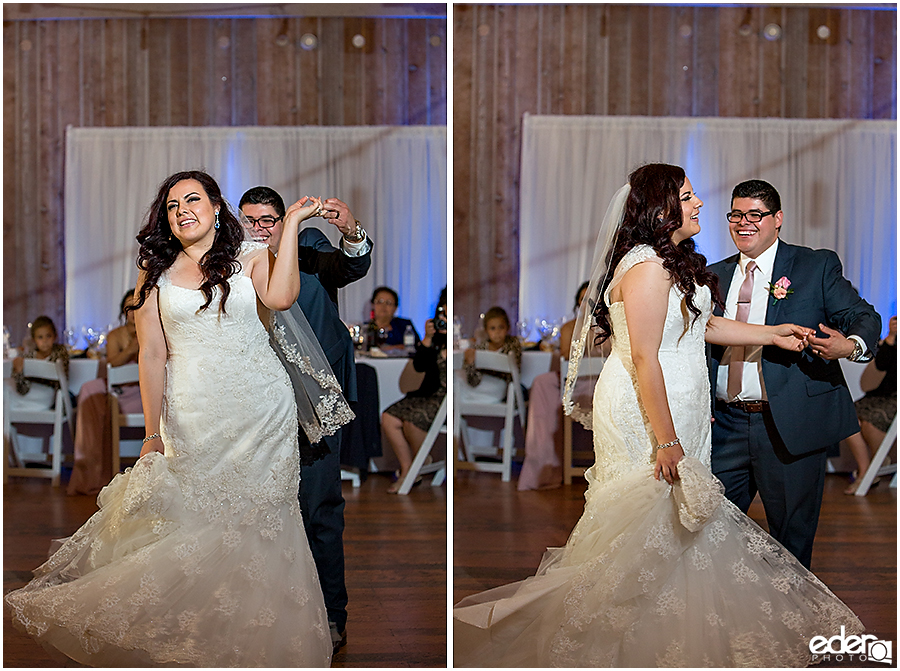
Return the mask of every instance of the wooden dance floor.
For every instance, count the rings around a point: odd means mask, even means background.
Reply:
[[[465,596],[534,575],[546,548],[562,546],[583,511],[586,483],[578,477],[571,486],[541,491],[516,492],[516,477],[509,483],[501,483],[499,475],[481,472],[459,471],[454,490],[453,548],[453,603]],[[842,495],[848,479],[841,475],[827,475],[823,505],[812,558],[812,571],[858,615],[870,633],[894,644],[894,666],[897,659],[897,523],[896,490],[888,487],[889,478],[884,478],[865,498]],[[766,529],[763,509],[757,497],[750,510],[750,517]],[[861,666],[833,661],[819,666]],[[884,664],[865,662],[863,666],[884,668]]]
[[[346,580],[349,594],[348,617],[348,644],[333,658],[333,667],[443,667],[447,666],[446,486],[431,488],[427,479],[407,496],[387,495],[388,478],[378,474],[370,476],[357,491],[344,482]],[[31,577],[30,571],[45,560],[51,539],[71,535],[96,509],[94,497],[66,497],[65,486],[53,489],[47,480],[12,478],[4,488],[4,593],[24,585]],[[61,665],[28,636],[13,628],[5,608],[3,667],[57,667]]]

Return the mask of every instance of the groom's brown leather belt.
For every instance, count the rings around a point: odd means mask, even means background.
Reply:
[[[720,400],[716,403],[722,403],[728,406],[737,408],[748,413],[758,413],[763,412],[767,409],[769,405],[768,401],[761,400],[759,401],[737,401],[726,403]]]

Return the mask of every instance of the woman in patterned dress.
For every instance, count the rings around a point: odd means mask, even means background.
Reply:
[[[425,374],[420,387],[386,409],[382,415],[382,428],[400,464],[397,480],[388,489],[388,493],[397,493],[412,463],[413,455],[422,443],[445,397],[447,388],[446,287],[440,296],[435,319],[425,321],[425,335],[417,346],[412,362],[416,371]]]

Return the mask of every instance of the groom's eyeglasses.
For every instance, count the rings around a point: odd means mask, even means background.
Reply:
[[[778,211],[773,211],[761,212],[757,210],[752,210],[747,212],[743,212],[739,210],[732,210],[726,214],[727,220],[732,223],[740,223],[742,219],[746,219],[748,223],[759,223],[765,216],[776,213]]]
[[[268,215],[255,219],[245,215],[246,219],[250,225],[266,229],[272,228],[282,217],[275,218]]]

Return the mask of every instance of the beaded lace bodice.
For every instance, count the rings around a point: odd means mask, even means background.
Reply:
[[[653,463],[657,443],[642,406],[638,401],[637,380],[632,357],[624,304],[617,302],[609,305],[613,333],[612,350],[596,386],[593,404],[593,422],[597,463],[591,471],[600,482],[618,477],[634,468]],[[676,431],[686,455],[695,457],[708,468],[710,464],[709,387],[705,355],[705,328],[711,313],[711,295],[707,287],[699,287],[693,303],[702,311],[697,320],[684,306],[684,294],[676,285],[669,290],[667,312],[658,356],[665,380],[669,405]],[[627,253],[618,266],[605,298],[608,304],[610,291],[632,267],[643,262],[662,262],[651,247],[643,245],[634,248]]]
[[[292,404],[291,382],[268,342],[268,335],[257,314],[255,292],[251,279],[240,271],[230,278],[231,292],[226,303],[226,314],[220,314],[217,290],[208,309],[197,312],[204,300],[201,292],[173,284],[166,273],[161,277],[159,300],[161,318],[169,352],[161,430],[172,469],[185,478],[187,507],[212,513],[212,508],[226,503],[245,505],[244,499],[276,505],[289,501],[295,504],[299,464],[296,436],[283,440],[271,440],[280,427],[264,420],[280,416],[281,405]],[[245,424],[245,413],[263,417],[263,431],[254,450],[247,450],[239,434]],[[245,243],[239,262],[260,251],[260,243]],[[202,430],[213,425],[217,431]]]

